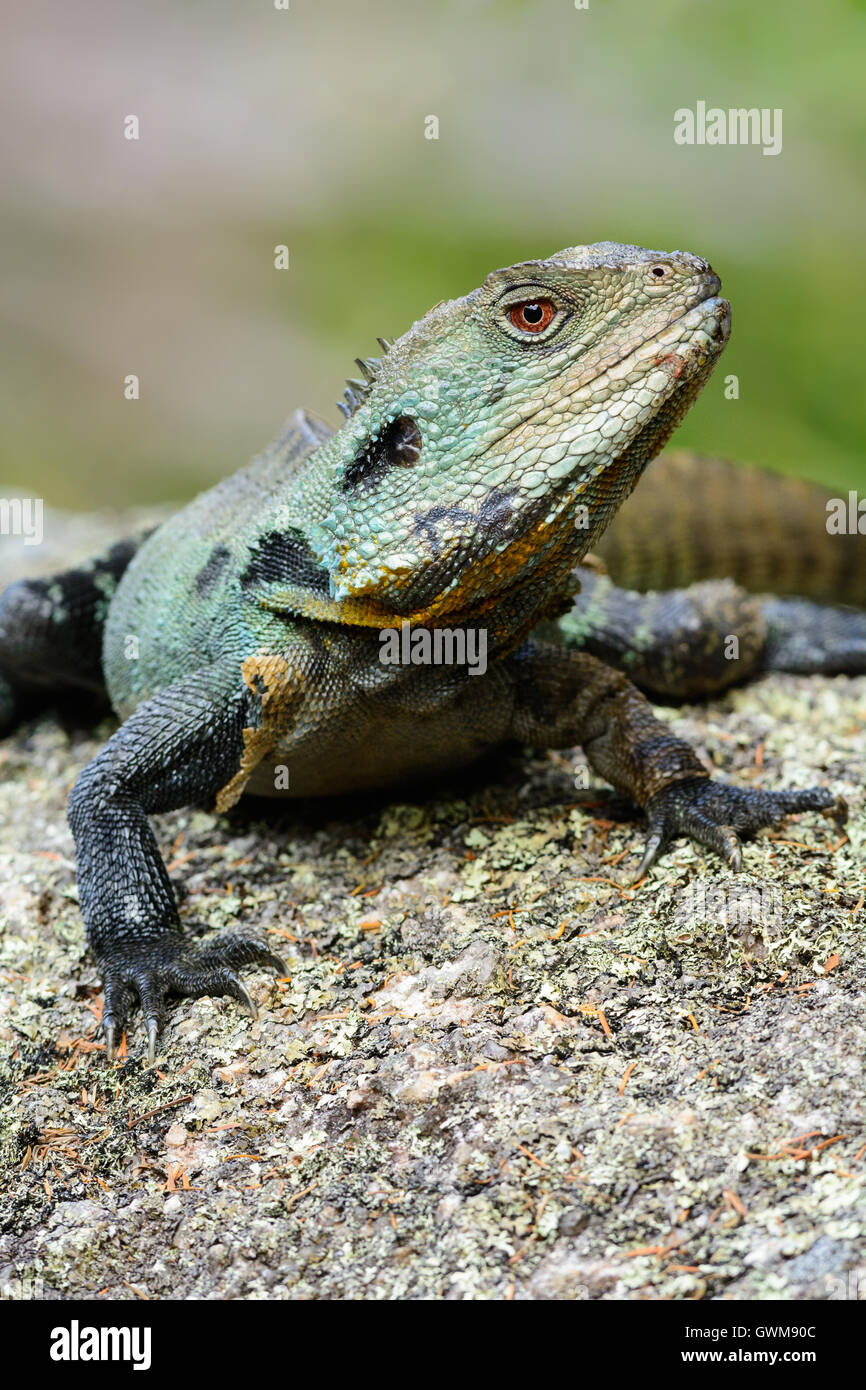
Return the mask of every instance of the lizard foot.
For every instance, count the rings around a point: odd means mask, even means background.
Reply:
[[[136,997],[143,1013],[148,1040],[147,1057],[149,1065],[155,1060],[156,1047],[165,1016],[165,1000],[168,995],[191,997],[230,995],[242,1004],[254,1019],[258,1016],[255,1004],[236,972],[241,965],[252,964],[267,965],[283,976],[288,972],[284,962],[259,941],[235,934],[226,934],[198,948],[187,947],[179,936],[168,934],[143,945],[129,946],[107,953],[101,960],[104,978],[103,1026],[107,1062],[113,1060],[117,1042],[123,1033]]]
[[[775,792],[740,788],[699,777],[689,777],[668,784],[650,798],[645,808],[648,822],[648,833],[644,855],[634,881],[639,880],[676,837],[685,836],[715,851],[735,873],[742,866],[742,853],[739,835],[777,824],[788,814],[814,809],[830,817],[840,826],[848,819],[845,800],[824,788],[811,788],[803,791]]]

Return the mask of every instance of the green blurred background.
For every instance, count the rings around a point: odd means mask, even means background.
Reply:
[[[2,269],[2,483],[74,509],[184,498],[236,467],[275,435],[284,416],[301,403],[337,422],[335,403],[355,355],[376,352],[375,334],[397,335],[434,302],[469,291],[495,266],[603,238],[698,252],[712,260],[734,305],[734,334],[722,364],[676,440],[844,487],[864,486],[864,297],[866,11],[856,0],[758,4],[751,0],[595,0],[580,11],[569,0],[291,0],[287,13],[267,1],[6,2],[0,107]],[[701,100],[720,107],[782,107],[784,146],[776,158],[753,146],[679,147],[673,141],[673,112]],[[141,400],[124,400],[123,377],[140,376]],[[739,375],[740,400],[724,399],[723,374]],[[123,118],[140,117],[140,141],[123,139]],[[291,269],[274,269],[274,245],[290,247]],[[439,141],[424,139],[424,120],[439,116]]]

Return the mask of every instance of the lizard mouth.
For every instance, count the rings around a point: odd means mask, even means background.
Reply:
[[[712,293],[706,294],[704,286],[690,304],[663,327],[644,338],[636,348],[632,343],[602,361],[589,377],[577,375],[568,379],[568,388],[558,402],[595,387],[632,358],[637,366],[643,359],[652,357],[654,344],[664,345],[685,322],[701,310],[702,321],[691,336],[687,345],[678,351],[660,354],[656,363],[670,362],[674,367],[673,357],[678,356],[681,362],[678,378],[690,361],[702,355],[711,358],[713,363],[728,341],[731,323],[731,304],[714,291],[721,287],[717,276],[711,275],[714,288]],[[521,426],[536,422],[546,413],[550,413],[550,406],[546,403],[521,419]],[[487,446],[478,457],[492,449],[500,446],[503,441],[499,440]]]

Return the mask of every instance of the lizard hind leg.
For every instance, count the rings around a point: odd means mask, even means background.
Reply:
[[[507,659],[514,695],[512,736],[535,747],[567,748],[581,743],[592,769],[644,809],[648,823],[645,853],[635,877],[639,879],[676,838],[684,836],[715,851],[735,873],[742,865],[740,837],[780,822],[786,815],[814,810],[842,825],[848,813],[844,800],[824,786],[775,792],[752,787],[742,788],[712,779],[691,747],[657,719],[645,697],[619,672],[588,653],[571,651],[531,639]]]
[[[102,634],[109,603],[126,568],[145,537],[146,532],[117,543],[84,564],[47,577],[17,580],[0,593],[0,733],[12,728],[20,718],[34,713],[40,706],[82,696],[90,712],[99,715],[108,707],[102,668]]]

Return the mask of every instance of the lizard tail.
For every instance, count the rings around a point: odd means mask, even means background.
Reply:
[[[680,588],[705,579],[730,578],[752,592],[799,596],[824,602],[866,607],[866,543],[855,527],[839,535],[827,526],[835,511],[847,520],[849,509],[847,493],[828,511],[832,493],[804,480],[737,466],[724,460],[673,450],[652,464],[595,549],[617,586],[643,591]]]

